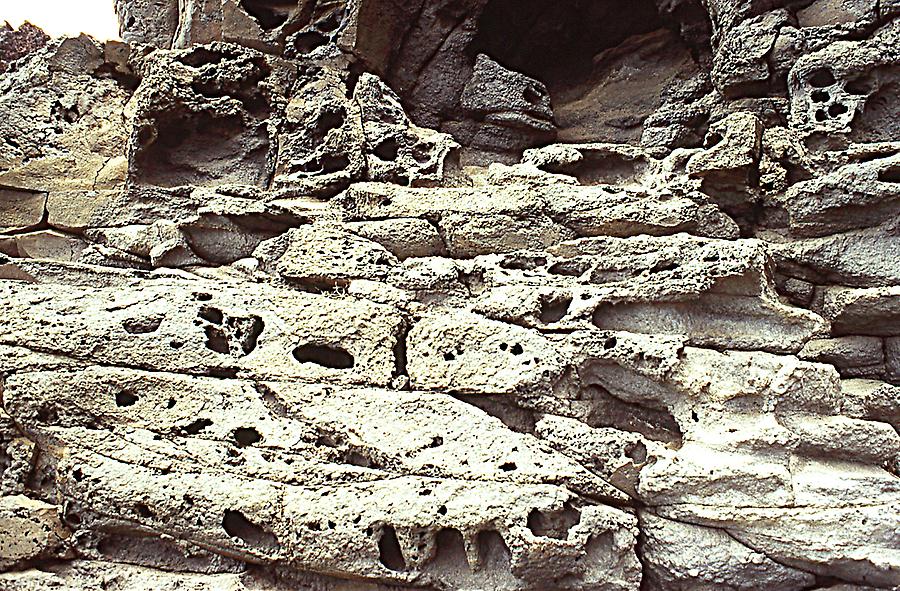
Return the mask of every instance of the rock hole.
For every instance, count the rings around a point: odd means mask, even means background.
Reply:
[[[447,352],[443,354],[443,356],[444,360],[449,362],[455,360],[456,358],[455,354],[452,352]]]
[[[567,501],[560,510],[545,512],[535,509],[530,512],[527,519],[527,526],[535,536],[542,537],[548,537],[562,540],[567,538],[571,528],[580,523],[580,512]]]
[[[285,24],[290,16],[292,10],[296,8],[297,4],[296,0],[241,0],[240,4],[243,9],[260,24],[263,29],[270,30],[280,27]]]
[[[226,510],[223,518],[222,525],[227,534],[233,538],[239,539],[248,545],[268,549],[276,548],[278,544],[277,540],[274,535],[263,528],[249,521],[241,512],[234,510]]]
[[[647,447],[641,442],[635,442],[627,447],[625,451],[626,455],[636,464],[642,464],[646,462],[647,458]]]
[[[507,462],[502,464],[501,464],[500,468],[502,471],[509,472],[517,470],[517,466],[516,463],[512,462]]]
[[[261,441],[262,438],[260,434],[255,428],[249,427],[243,427],[235,430],[233,434],[235,440],[238,447],[247,447],[255,444]]]
[[[209,301],[212,299],[212,295],[207,293],[197,292],[193,294],[194,298],[198,301]]]
[[[393,348],[393,352],[395,361],[394,377],[408,375],[407,362],[408,364],[407,349],[408,334],[410,330],[410,326],[403,326],[398,334],[396,342]]]
[[[122,407],[129,407],[134,405],[139,399],[139,397],[133,393],[128,391],[120,391],[115,394],[115,401],[117,406]]]
[[[330,174],[342,171],[348,168],[350,164],[350,160],[347,155],[340,154],[338,155],[330,155],[324,156],[320,159],[321,171],[324,174]]]
[[[678,423],[670,412],[664,408],[658,409],[627,402],[614,396],[601,384],[593,383],[585,391],[586,397],[590,402],[592,410],[584,422],[592,427],[611,427],[625,431],[636,432],[651,440],[681,445],[684,440]]]
[[[128,319],[123,322],[123,327],[126,332],[130,334],[148,334],[157,331],[162,323],[163,317],[159,316],[153,316],[148,318]]]
[[[603,347],[608,350],[613,348],[617,345],[617,341],[616,337],[610,337],[605,340]]]
[[[663,272],[672,271],[679,268],[679,264],[674,262],[666,261],[662,262],[659,262],[653,265],[652,269],[649,269],[649,273],[656,273]]]
[[[349,450],[344,454],[343,459],[344,463],[355,466],[367,468],[377,468],[377,466],[370,458],[356,450]]]
[[[58,420],[58,412],[55,406],[51,404],[52,405],[45,405],[40,407],[37,412],[37,418],[41,423],[50,424],[56,423]]]
[[[663,26],[653,1],[639,0],[628,4],[628,10],[622,11],[616,2],[581,2],[577,0],[557,0],[551,3],[540,0],[493,0],[487,3],[478,23],[478,33],[473,54],[485,53],[508,68],[523,73],[547,84],[552,94],[555,87],[577,85],[589,76],[593,67],[593,58],[606,49],[616,46],[632,35],[650,32]]]
[[[342,3],[336,3],[336,6],[332,8],[330,13],[316,21],[315,26],[319,31],[330,32],[336,31],[340,25],[345,15],[346,8],[344,8]]]
[[[135,151],[133,161],[133,173],[138,184],[165,187],[176,187],[189,185],[214,186],[225,183],[247,184],[262,187],[269,181],[266,163],[269,146],[268,132],[264,125],[235,113],[225,114],[207,111],[190,112],[181,106],[168,111],[152,113],[154,121],[148,132],[140,132],[142,141]]]
[[[836,117],[847,112],[848,108],[842,104],[838,103],[834,103],[829,106],[828,110],[828,114],[832,117]]]
[[[77,527],[82,523],[82,518],[77,514],[73,512],[67,512],[64,517],[64,521]]]
[[[715,146],[720,143],[724,138],[721,134],[714,132],[709,132],[705,137],[703,146],[705,149],[709,149]]]
[[[337,448],[338,444],[332,437],[326,434],[324,434],[319,436],[316,440],[315,444],[318,446],[322,446],[332,448]]]
[[[468,562],[466,556],[464,539],[460,531],[454,528],[442,528],[438,532],[435,538],[435,554],[432,562],[442,565],[459,565],[468,567]]]
[[[808,79],[809,84],[814,87],[819,88],[829,87],[835,84],[836,81],[832,73],[827,68],[820,68],[813,72]]]
[[[317,145],[322,143],[330,131],[343,127],[347,115],[345,107],[338,107],[336,108],[326,108],[319,114],[313,134],[315,141]]]
[[[444,442],[443,438],[439,436],[434,436],[428,446],[430,448],[436,448],[441,446],[445,443]]]
[[[406,570],[406,564],[395,529],[389,525],[385,525],[382,529],[378,543],[379,553],[379,560],[388,569],[399,572]]]
[[[400,145],[396,138],[386,138],[375,147],[373,151],[374,155],[380,159],[386,161],[394,161],[398,158]]]
[[[311,344],[305,344],[294,349],[293,354],[294,358],[299,362],[304,363],[314,363],[326,367],[334,369],[349,369],[354,367],[354,358],[345,350],[339,347]]]
[[[543,89],[531,85],[526,87],[524,93],[524,97],[526,101],[534,105],[540,105],[542,102],[545,95]]]
[[[248,354],[256,348],[258,340],[265,328],[265,324],[261,318],[257,316],[252,316],[245,318],[228,318],[226,324],[239,343],[242,351],[244,355]]]
[[[545,324],[550,324],[557,323],[565,317],[572,302],[572,297],[551,296],[549,297],[542,297],[540,316],[540,321]]]
[[[230,354],[230,349],[227,338],[222,330],[213,326],[206,326],[205,331],[206,339],[205,346],[209,349],[218,353],[225,354]]]
[[[510,348],[510,353],[517,356],[522,354],[524,351],[523,347],[519,344],[517,343]]]
[[[476,537],[476,545],[480,563],[490,568],[509,563],[511,555],[509,548],[502,536],[499,532],[492,530],[486,530],[478,533]]]
[[[581,276],[587,269],[587,265],[581,261],[562,261],[549,266],[548,271],[550,274],[566,276],[577,277]]]
[[[822,109],[818,109],[815,113],[815,120],[819,122],[824,122],[827,118],[826,112]]]
[[[198,316],[202,319],[213,324],[220,325],[223,323],[224,317],[222,311],[211,307],[204,307],[199,311]]]
[[[812,101],[819,103],[826,102],[831,98],[828,92],[821,90],[814,90],[811,94]]]
[[[505,257],[500,263],[501,268],[513,270],[534,270],[547,264],[546,257],[539,256],[515,254],[512,254]]]
[[[135,510],[140,517],[147,519],[151,519],[156,516],[154,512],[144,503],[137,503],[135,506]]]
[[[238,369],[233,367],[208,367],[206,373],[211,377],[223,379],[232,379],[236,378],[238,373]]]
[[[867,77],[860,77],[848,81],[844,88],[846,92],[856,95],[865,96],[871,94],[874,90],[874,83],[872,79]]]
[[[311,53],[316,49],[328,43],[329,39],[324,35],[315,31],[308,31],[297,35],[294,39],[293,46],[297,55],[303,55]]]
[[[181,429],[183,432],[189,435],[196,435],[205,429],[213,425],[213,422],[208,419],[202,418],[196,420]]]
[[[412,150],[412,155],[414,159],[418,164],[423,165],[427,163],[431,160],[431,155],[434,148],[432,144],[423,142],[415,145]]]
[[[79,119],[80,115],[78,108],[74,106],[71,108],[65,108],[58,100],[54,105],[53,110],[56,117],[65,121],[68,123],[74,123]]]
[[[180,62],[195,68],[198,67],[209,64],[220,64],[224,57],[222,53],[210,50],[206,48],[199,47],[179,59]]]
[[[894,165],[878,172],[878,180],[882,182],[896,183],[900,183],[900,165]]]
[[[438,506],[437,513],[442,516],[447,515],[448,511],[447,507],[444,505]]]

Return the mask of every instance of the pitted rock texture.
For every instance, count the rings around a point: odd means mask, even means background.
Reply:
[[[564,591],[859,591],[900,588],[900,23],[900,3],[886,1],[580,0],[116,0],[124,42],[48,38],[33,27],[0,29],[0,439],[0,591],[77,590]]]

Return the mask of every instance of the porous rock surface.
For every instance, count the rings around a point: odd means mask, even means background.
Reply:
[[[116,0],[124,43],[83,37],[49,40],[35,29],[0,29],[0,314],[0,590],[439,590],[770,591],[891,589],[900,585],[900,6],[889,0],[598,0]]]

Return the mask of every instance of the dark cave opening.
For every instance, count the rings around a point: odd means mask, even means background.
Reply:
[[[680,17],[660,10],[654,0],[561,0],[553,3],[540,0],[490,0],[475,18],[474,34],[465,49],[466,59],[473,67],[473,73],[465,83],[456,112],[444,111],[444,128],[465,146],[490,154],[504,153],[515,161],[524,149],[560,142],[569,143],[607,142],[640,145],[645,121],[663,105],[670,88],[679,86],[698,73],[697,49],[680,36],[685,26]]]
[[[485,53],[506,67],[525,74],[546,84],[550,90],[584,83],[592,74],[594,58],[603,51],[621,44],[630,36],[643,34],[663,28],[665,24],[652,0],[557,0],[553,2],[542,0],[492,0],[485,7],[478,22],[478,32],[473,43],[474,53]]]

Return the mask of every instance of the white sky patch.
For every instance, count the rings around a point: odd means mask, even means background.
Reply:
[[[81,32],[86,33],[102,41],[119,38],[118,25],[114,9],[114,0],[0,0],[0,26],[5,20],[16,28],[26,21],[42,28],[51,36],[78,36]]]

